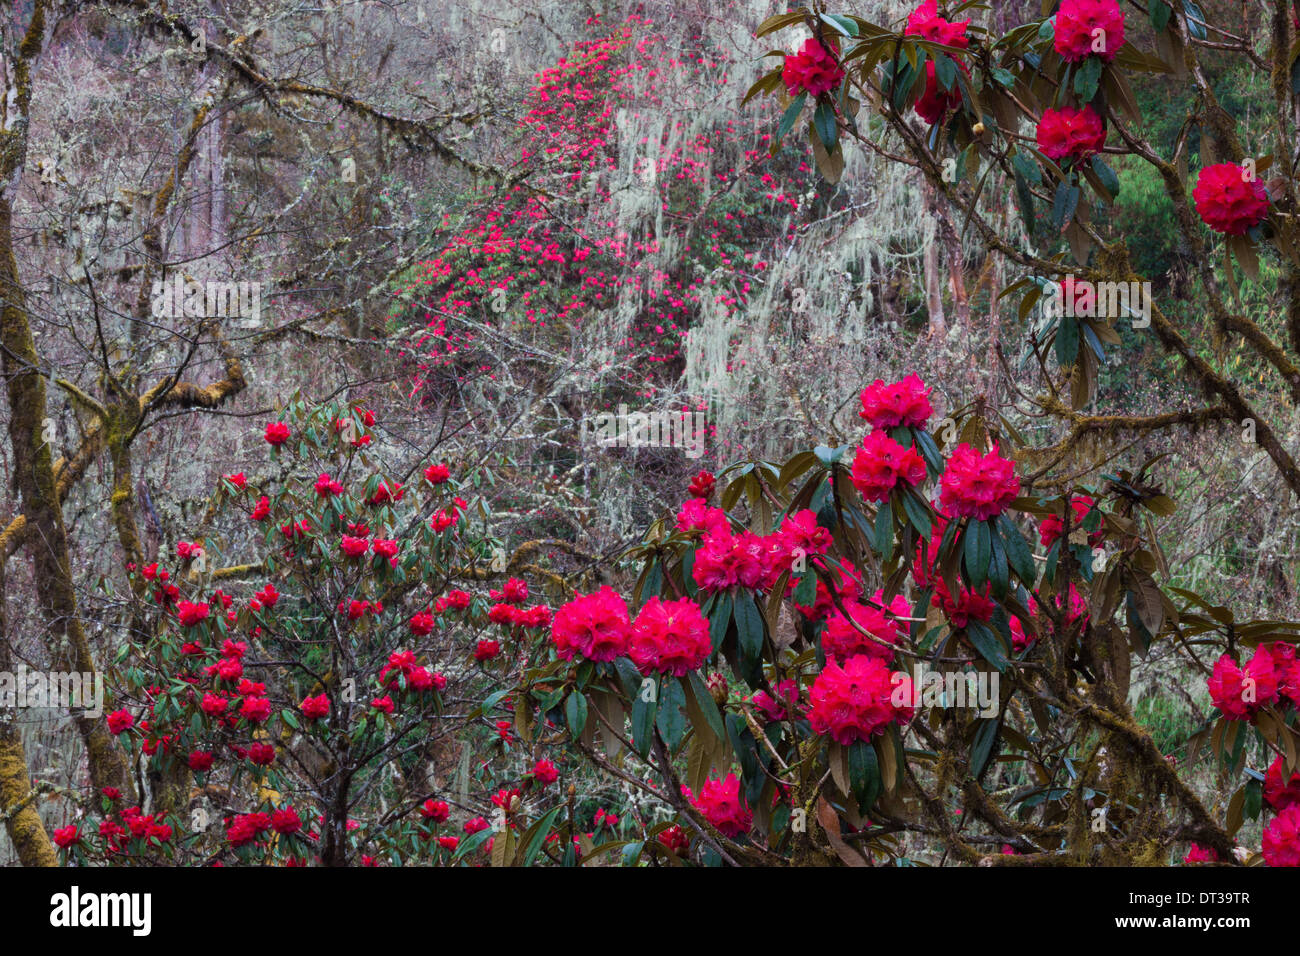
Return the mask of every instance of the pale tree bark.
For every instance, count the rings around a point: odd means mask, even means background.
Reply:
[[[926,294],[929,336],[932,340],[941,341],[946,338],[948,329],[943,305],[941,272],[939,260],[938,242],[928,242],[923,251],[923,272]],[[922,188],[926,212],[934,217],[937,212],[934,189],[928,183]]]

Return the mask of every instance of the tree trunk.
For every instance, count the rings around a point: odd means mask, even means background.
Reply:
[[[20,734],[12,715],[0,710],[0,816],[4,821],[5,829],[17,852],[20,863],[26,867],[53,867],[58,865],[58,858],[31,796],[31,784]],[[0,671],[10,672],[10,653],[5,609],[4,564],[0,561]]]

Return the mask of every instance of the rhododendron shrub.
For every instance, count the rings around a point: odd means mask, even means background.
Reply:
[[[1168,498],[1129,495],[1144,479],[1123,472],[1104,486],[1053,493],[1028,478],[1017,465],[1018,441],[977,414],[960,413],[932,429],[927,388],[913,378],[868,386],[861,397],[867,434],[889,440],[894,458],[909,451],[925,464],[914,483],[865,483],[860,441],[807,450],[780,464],[754,460],[718,472],[716,506],[682,489],[682,505],[653,524],[636,551],[642,574],[626,594],[611,586],[575,595],[557,609],[550,640],[554,663],[533,672],[548,690],[531,694],[543,719],[565,728],[578,751],[602,769],[633,768],[681,829],[639,845],[634,858],[670,851],[679,861],[737,865],[898,859],[894,826],[940,827],[966,863],[989,863],[990,852],[925,807],[959,802],[968,816],[961,829],[989,827],[997,865],[1032,865],[1064,853],[1096,853],[1068,824],[1071,808],[1061,789],[1031,770],[1069,757],[1117,829],[1115,858],[1152,840],[1130,807],[1161,806],[1175,794],[1182,805],[1161,814],[1194,815],[1162,838],[1172,860],[1236,860],[1230,824],[1218,823],[1177,781],[1177,771],[1124,714],[1128,657],[1199,623],[1195,608],[1180,609],[1157,581],[1163,555],[1143,528],[1167,511]],[[1296,688],[1293,644],[1275,641],[1241,668],[1227,658],[1216,669],[1215,699],[1237,719],[1286,720],[1280,688]],[[1043,732],[1073,722],[1082,727],[1100,709],[1116,716],[1096,725],[1101,740],[1155,776],[1117,784],[1113,769],[1076,742],[1048,757]],[[1299,769],[1282,764],[1253,786],[1276,817],[1262,853],[1269,862],[1290,860],[1294,828],[1286,817]],[[952,690],[983,682],[997,688],[982,705],[966,704]],[[827,813],[856,837],[850,846],[825,835]],[[994,773],[1014,783],[995,799],[983,782]],[[1235,701],[1250,675],[1261,696],[1248,703]],[[935,777],[934,760],[953,761],[957,779]],[[1008,819],[1019,835],[1006,844]]]
[[[161,858],[174,862],[345,865],[364,859],[445,863],[481,858],[492,833],[452,840],[463,816],[489,804],[485,791],[509,779],[520,789],[506,811],[514,822],[535,811],[535,798],[558,779],[557,762],[537,762],[529,776],[514,726],[498,688],[510,686],[511,655],[550,626],[551,610],[517,577],[489,595],[469,570],[482,561],[488,544],[456,477],[436,464],[426,484],[387,470],[366,441],[375,416],[350,407],[313,407],[294,399],[269,434],[273,463],[288,477],[271,481],[252,477],[222,485],[217,495],[227,513],[257,529],[257,553],[224,555],[220,539],[206,539],[207,574],[151,565],[139,570],[143,608],[155,636],[148,649],[127,649],[114,672],[120,682],[107,726],[158,785],[154,812],[147,816],[107,794],[97,801],[102,818],[66,847],[81,859],[127,860]],[[454,796],[432,782],[437,756],[455,737],[475,752],[475,768]],[[446,713],[448,699],[479,700],[471,718]],[[217,576],[216,562],[233,559],[233,572]],[[488,607],[498,597],[508,614]],[[430,516],[450,515],[446,528]]]

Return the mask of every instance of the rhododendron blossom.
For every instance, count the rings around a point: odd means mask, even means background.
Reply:
[[[927,388],[919,376],[914,373],[899,381],[888,384],[878,379],[862,391],[860,397],[861,408],[858,414],[875,428],[888,429],[901,426],[914,427],[924,427],[934,411],[929,399],[931,389]]]
[[[880,659],[858,654],[841,665],[830,661],[815,680],[809,692],[810,705],[808,716],[813,730],[847,746],[859,740],[866,741],[892,723],[906,724],[914,714],[911,679],[900,673],[892,673]]]
[[[1004,512],[1020,492],[1020,483],[1015,473],[1015,463],[1000,456],[996,443],[984,456],[968,444],[961,444],[952,452],[941,480],[940,503],[949,516],[988,520]]]
[[[752,826],[753,812],[743,804],[740,793],[740,780],[734,773],[728,773],[724,779],[709,779],[703,785],[692,803],[711,824],[724,836],[735,838],[748,834]]]
[[[805,92],[816,97],[835,89],[844,78],[844,71],[839,65],[834,54],[827,49],[816,37],[806,39],[800,51],[786,56],[783,71],[783,80],[790,95],[795,96]]]
[[[627,606],[622,597],[608,586],[602,586],[597,592],[580,596],[557,609],[552,626],[552,639],[560,659],[569,660],[576,656],[595,661],[611,661],[625,653],[631,628]]]
[[[1101,117],[1087,104],[1081,109],[1065,106],[1060,109],[1047,108],[1038,122],[1036,136],[1039,150],[1049,158],[1058,161],[1068,160],[1077,161],[1082,160],[1102,151],[1107,136]]]
[[[851,481],[866,501],[881,502],[887,500],[891,492],[900,485],[915,486],[923,483],[926,477],[926,464],[914,447],[904,448],[881,430],[869,432],[858,449],[852,464]]]
[[[628,654],[644,676],[654,673],[682,676],[702,666],[712,650],[708,623],[693,600],[687,597],[672,601],[665,601],[656,596],[649,599],[638,615],[632,628]]]
[[[1292,804],[1277,814],[1264,831],[1260,851],[1269,867],[1293,867],[1300,866],[1300,804]]]
[[[1078,63],[1095,54],[1105,63],[1111,63],[1125,42],[1125,16],[1116,0],[1063,0],[1055,17],[1054,48],[1066,63]]]
[[[1196,209],[1203,221],[1216,232],[1232,236],[1243,236],[1261,222],[1269,211],[1269,199],[1265,187],[1247,168],[1231,163],[1224,163],[1205,167],[1200,171],[1193,193]]]
[[[1272,656],[1265,646],[1259,646],[1245,667],[1241,667],[1226,653],[1217,661],[1207,685],[1213,703],[1230,720],[1247,719],[1275,700],[1277,695],[1277,680]]]

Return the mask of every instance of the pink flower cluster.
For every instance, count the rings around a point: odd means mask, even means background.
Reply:
[[[1296,658],[1296,649],[1292,644],[1260,644],[1244,667],[1238,665],[1228,654],[1224,654],[1215,664],[1208,686],[1212,701],[1228,720],[1253,720],[1260,710],[1284,698],[1300,706],[1300,662]]]
[[[783,71],[783,80],[789,94],[795,96],[805,92],[815,98],[836,88],[844,78],[844,71],[839,65],[833,52],[829,51],[816,37],[809,37],[799,51],[786,56]]]
[[[808,714],[811,727],[817,733],[829,736],[842,745],[848,746],[859,740],[866,741],[892,723],[905,724],[913,717],[911,680],[901,673],[894,673],[880,660],[863,654],[848,659],[842,666],[830,661],[814,681],[809,694],[811,703]]]
[[[746,530],[735,536],[723,523],[727,520],[720,509],[709,509],[717,514],[703,519],[707,524],[702,543],[696,554],[692,573],[694,581],[702,590],[711,593],[743,588],[749,590],[770,591],[785,573],[789,572],[800,557],[809,559],[828,550],[831,543],[831,533],[818,525],[815,513],[807,509],[785,518],[775,532],[762,536]],[[692,507],[689,501],[683,512]]]
[[[1062,0],[1055,22],[1054,49],[1066,63],[1079,63],[1095,53],[1105,63],[1112,62],[1125,41],[1125,16],[1116,0]]]
[[[952,452],[941,480],[940,504],[948,515],[953,518],[968,517],[980,520],[989,520],[1004,512],[1020,492],[1020,482],[1015,473],[1015,462],[1000,456],[996,444],[984,455],[968,444],[961,444]]]

